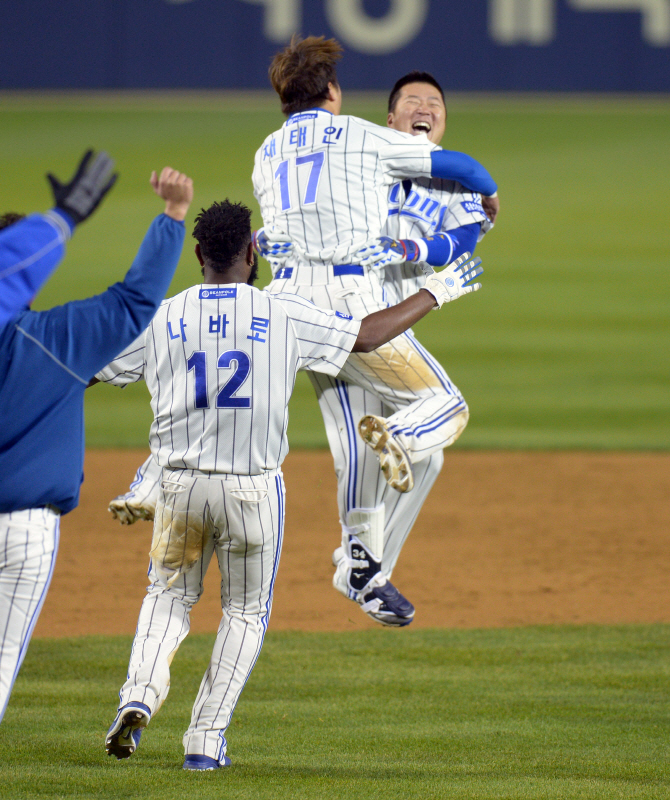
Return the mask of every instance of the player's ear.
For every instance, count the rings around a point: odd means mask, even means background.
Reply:
[[[394,116],[393,112],[389,112],[387,116],[387,127],[392,127],[393,125]]]
[[[201,251],[200,245],[201,244],[197,243],[194,251],[197,258],[201,266],[204,266],[204,260]]]
[[[246,263],[250,266],[254,266],[254,250],[253,241],[250,241],[247,247],[246,254]]]

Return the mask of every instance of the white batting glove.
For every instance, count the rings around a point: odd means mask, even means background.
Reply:
[[[479,258],[470,259],[472,254],[466,252],[442,270],[431,275],[427,279],[423,287],[435,297],[438,307],[440,307],[445,303],[455,300],[465,294],[481,289],[481,283],[473,283],[471,282],[484,272]]]
[[[130,525],[141,519],[151,521],[154,519],[154,508],[143,505],[139,503],[135,504],[127,500],[124,494],[113,499],[109,504],[108,509],[114,519],[118,520],[123,525]]]
[[[408,261],[416,261],[419,255],[419,247],[418,242],[411,240],[395,240],[390,237],[382,236],[368,242],[353,254],[353,262],[361,266],[370,268],[374,267],[379,268],[394,264],[399,264]]]
[[[269,226],[255,231],[252,235],[254,247],[258,253],[269,261],[279,261],[284,260],[293,253],[293,245],[291,239],[285,234],[280,231],[274,226]]]

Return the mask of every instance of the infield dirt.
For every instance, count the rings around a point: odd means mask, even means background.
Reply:
[[[532,624],[670,622],[670,454],[487,452],[454,450],[446,454],[445,466],[409,538],[392,580],[416,606],[415,627],[488,627]],[[80,508],[62,519],[60,551],[51,588],[34,635],[52,637],[97,634],[133,634],[145,587],[152,526],[144,522],[123,528],[106,512],[109,499],[124,492],[147,453],[141,450],[88,451]],[[284,465],[287,493],[286,531],[270,628],[340,631],[379,627],[332,588],[330,556],[340,539],[332,460],[328,452],[292,451]],[[211,564],[203,597],[192,613],[192,632],[215,632],[221,616],[216,563]]]

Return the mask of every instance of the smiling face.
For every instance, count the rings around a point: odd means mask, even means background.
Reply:
[[[434,144],[439,144],[444,134],[446,123],[446,107],[439,91],[432,84],[420,82],[406,84],[401,90],[392,111],[388,114],[387,123],[389,127],[415,135],[425,133]]]

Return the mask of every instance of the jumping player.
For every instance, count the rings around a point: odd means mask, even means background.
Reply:
[[[225,734],[237,701],[259,655],[269,618],[284,528],[284,486],[280,467],[287,452],[287,407],[298,368],[336,376],[351,352],[370,352],[396,336],[436,306],[480,287],[469,283],[481,272],[476,262],[461,260],[430,279],[421,291],[396,306],[372,314],[361,321],[339,311],[320,309],[298,295],[255,290],[256,262],[252,244],[249,208],[225,201],[202,211],[195,221],[196,255],[203,269],[204,281],[163,303],[147,330],[96,377],[100,380],[122,386],[144,378],[151,393],[154,416],[150,438],[153,457],[162,469],[152,543],[149,587],[141,609],[127,679],[120,693],[120,708],[106,738],[106,752],[121,759],[134,753],[142,732],[168,695],[171,659],[188,632],[190,610],[201,596],[206,569],[215,553],[221,573],[222,619],[210,661],[193,708],[191,723],[184,736],[185,770],[212,770],[229,764]],[[360,578],[368,583],[375,573],[365,568],[370,539],[363,534],[351,546],[360,553]]]
[[[23,310],[0,328],[0,495],[0,720],[2,716],[48,589],[57,553],[60,516],[77,507],[83,475],[84,438],[83,419],[84,392],[92,376],[142,331],[154,315],[167,290],[179,260],[184,236],[183,220],[193,192],[190,179],[166,167],[159,179],[152,175],[152,187],[166,203],[165,212],[153,222],[126,277],[100,295],[40,312]],[[78,194],[75,205],[67,192],[58,203],[67,216],[84,212],[100,198],[86,193]]]
[[[320,404],[338,481],[338,504],[340,517],[352,531],[366,525],[383,531],[383,552],[381,560],[381,575],[390,580],[402,548],[443,464],[443,451],[439,450],[413,464],[414,487],[411,493],[399,493],[391,489],[380,473],[376,461],[369,457],[369,450],[355,432],[356,422],[369,414],[384,419],[391,411],[377,395],[341,378],[309,373]],[[451,261],[467,251],[474,252],[478,242],[492,226],[483,208],[481,195],[469,191],[457,182],[432,178],[419,178],[396,183],[390,188],[388,217],[383,233],[397,240],[417,240],[442,235],[445,248],[444,261]],[[431,74],[413,71],[398,80],[390,93],[388,108],[388,126],[413,135],[425,134],[436,145],[443,139],[446,123],[446,109],[442,88]],[[394,304],[417,291],[434,269],[421,261],[418,250],[425,245],[417,241],[417,260],[390,264],[384,268],[384,294],[388,304]],[[414,617],[414,606],[407,600],[402,606],[398,601],[392,614],[384,608],[369,615],[383,625],[408,625]],[[333,581],[335,588],[346,596],[351,596],[347,581],[348,563],[340,546],[332,556],[336,569]],[[488,212],[493,219],[498,211],[498,198],[487,198]],[[465,402],[452,382],[449,391]]]
[[[380,269],[366,266],[362,248],[368,240],[380,236],[387,222],[390,186],[406,179],[455,178],[470,189],[494,196],[497,187],[483,167],[462,154],[441,150],[422,133],[391,130],[351,116],[340,116],[341,98],[335,67],[341,51],[336,41],[312,37],[302,40],[296,38],[271,62],[270,77],[288,120],[281,129],[268,136],[257,153],[253,175],[254,188],[266,227],[277,228],[291,238],[295,248],[268,288],[271,292],[292,292],[317,304],[360,318],[387,305]],[[382,403],[384,414],[366,412],[359,418],[350,415],[345,426],[348,447],[354,450],[357,430],[380,463],[386,482],[399,493],[413,489],[415,467],[458,439],[469,417],[466,402],[438,363],[409,332],[370,354],[352,354],[337,377],[342,396],[351,383],[376,397],[375,409]],[[385,524],[380,503],[368,506],[352,494],[356,484],[340,469],[342,511],[342,546],[337,552],[336,586],[380,623],[402,626],[412,620],[414,609],[389,581],[381,566]],[[360,591],[352,578],[357,565],[351,549],[352,537],[363,529],[372,533],[374,545],[371,557],[378,569],[373,584]],[[330,439],[333,448],[341,447],[340,433]],[[428,246],[447,246],[443,237]],[[347,414],[347,399],[339,400]]]

